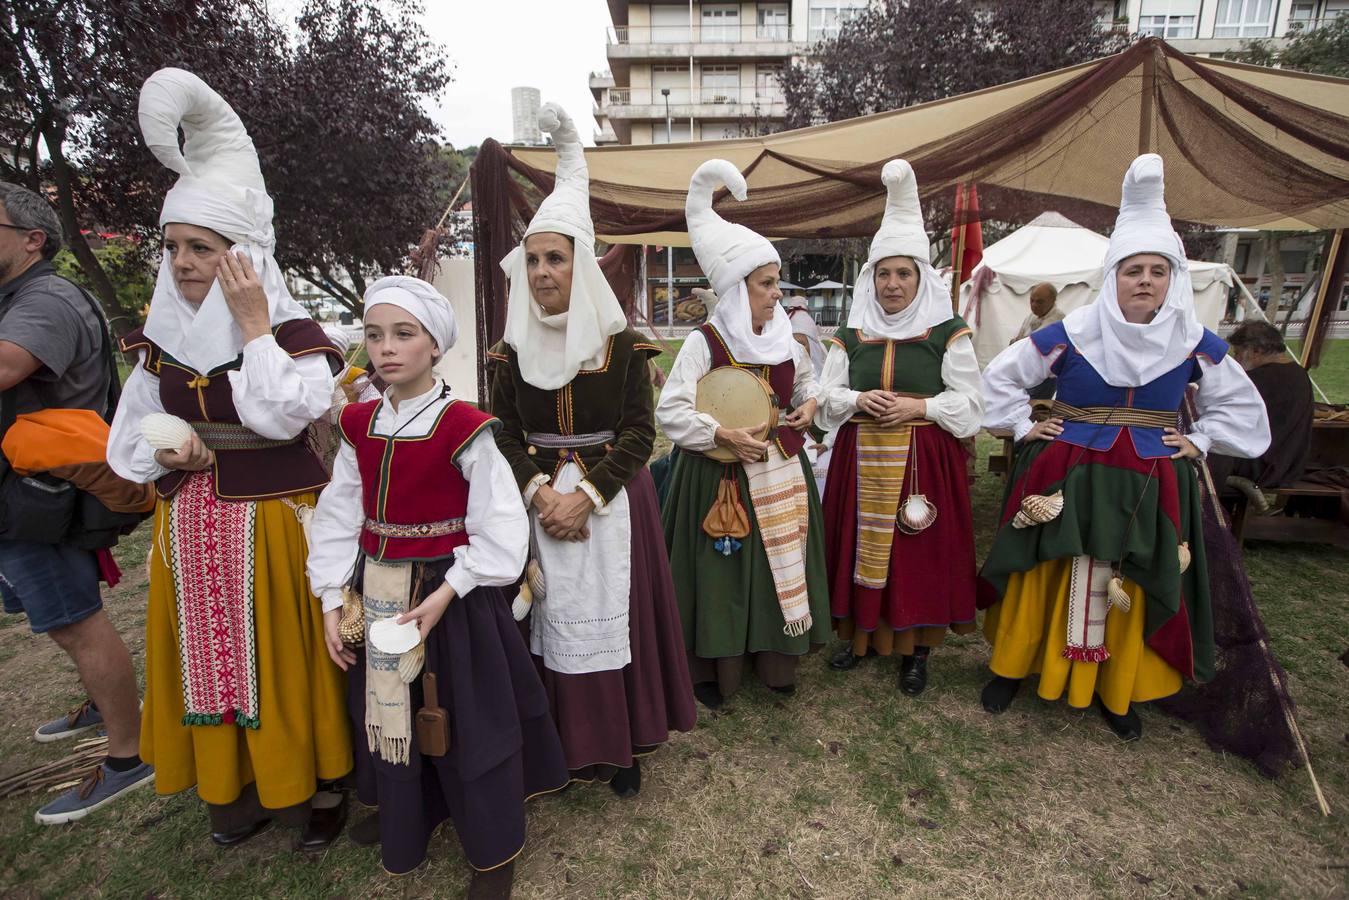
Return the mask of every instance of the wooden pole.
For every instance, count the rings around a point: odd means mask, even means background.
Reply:
[[[1329,326],[1326,304],[1334,302],[1331,296],[1332,290],[1337,294],[1341,290],[1345,268],[1343,257],[1343,229],[1337,229],[1334,233],[1323,264],[1321,281],[1314,302],[1307,319],[1299,361],[1304,369],[1314,367],[1319,361],[1320,349]]]
[[[961,279],[966,230],[964,225],[960,222],[967,200],[967,189],[965,183],[958,183],[956,187],[955,216],[955,238],[952,243],[952,269],[951,298],[953,314],[959,315],[958,307]]]
[[[1156,75],[1156,58],[1159,51],[1156,47],[1151,47],[1143,59],[1142,82],[1140,108],[1138,154],[1153,152],[1153,130],[1154,98]]]

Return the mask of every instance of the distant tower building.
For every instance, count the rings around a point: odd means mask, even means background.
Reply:
[[[513,139],[516,144],[538,145],[544,143],[537,121],[541,103],[540,91],[533,87],[513,87],[511,92],[513,123]]]

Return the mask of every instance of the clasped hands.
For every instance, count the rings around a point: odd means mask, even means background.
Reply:
[[[590,514],[594,508],[594,503],[586,492],[578,488],[564,494],[545,484],[538,486],[531,502],[538,513],[538,521],[548,535],[556,540],[573,541],[583,541],[588,539],[590,534],[587,523]]]
[[[923,418],[926,414],[926,405],[924,400],[900,395],[889,391],[877,389],[859,393],[857,400],[857,408],[862,412],[871,416],[883,427],[889,427],[911,420]]]

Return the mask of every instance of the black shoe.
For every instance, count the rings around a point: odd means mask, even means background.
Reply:
[[[1123,715],[1117,715],[1108,710],[1102,703],[1101,710],[1108,725],[1118,738],[1124,742],[1135,742],[1140,740],[1142,735],[1142,723],[1136,711],[1132,707]]]
[[[796,684],[788,684],[790,685],[776,686],[769,686],[771,691],[786,696],[791,696],[795,694],[796,690]]]
[[[325,807],[316,806],[312,809],[309,821],[294,842],[293,849],[305,851],[320,851],[326,849],[341,833],[346,822],[348,813],[348,801],[346,791],[338,793],[340,799],[336,804]]]
[[[846,643],[830,657],[828,664],[831,669],[842,671],[851,670],[857,666],[863,658],[854,654],[851,643]]]
[[[981,701],[985,710],[992,714],[1002,713],[1010,706],[1018,691],[1022,680],[996,676],[983,689],[981,695]]]
[[[709,709],[715,710],[721,707],[725,701],[717,683],[708,681],[693,684],[693,692],[696,699]]]
[[[359,846],[375,846],[380,844],[381,840],[379,821],[379,811],[375,810],[353,825],[347,832],[348,838],[355,844]]]
[[[928,653],[916,653],[911,656],[904,656],[901,661],[901,668],[898,682],[900,691],[908,696],[917,696],[925,689],[927,681],[927,675]]]
[[[272,823],[271,818],[264,818],[251,824],[232,831],[224,832],[211,832],[211,840],[217,845],[223,847],[232,847],[244,842],[267,829]]]
[[[634,758],[632,767],[618,769],[609,784],[614,793],[621,798],[626,799],[637,796],[641,788],[641,771],[639,759]]]
[[[488,871],[474,871],[467,893],[468,900],[509,900],[513,881],[513,861]]]

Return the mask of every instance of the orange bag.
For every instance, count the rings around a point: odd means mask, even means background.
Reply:
[[[702,524],[702,528],[707,535],[715,540],[724,537],[741,539],[749,535],[750,527],[748,514],[740,499],[738,483],[734,467],[728,465],[718,487],[717,495]]]

